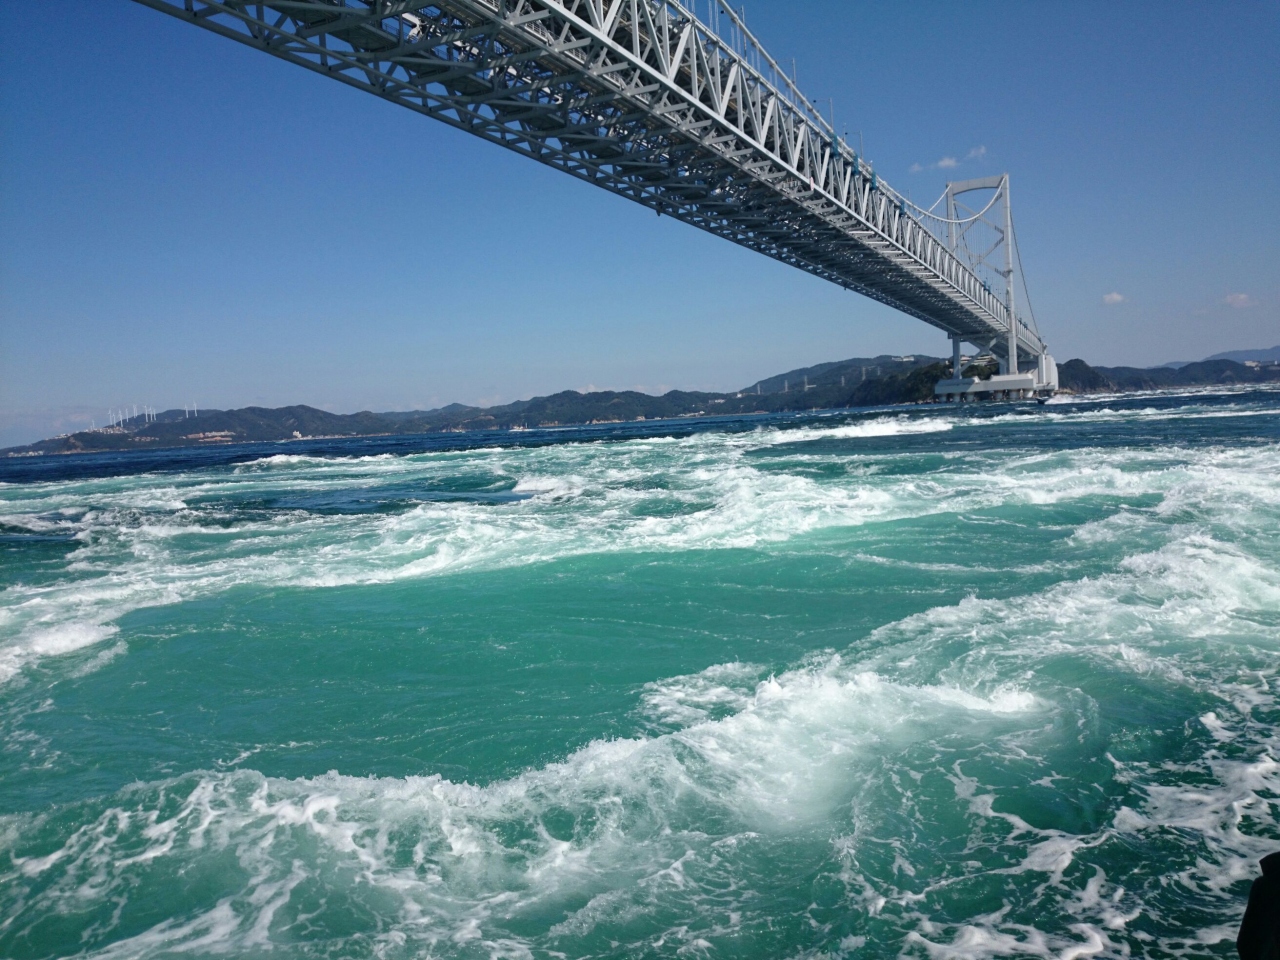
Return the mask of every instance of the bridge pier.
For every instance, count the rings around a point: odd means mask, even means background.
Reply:
[[[971,402],[984,399],[1022,400],[1052,396],[1058,388],[1057,364],[1047,352],[1038,356],[1035,369],[1027,372],[1009,373],[1002,372],[984,380],[972,377],[964,378],[959,375],[959,343],[953,339],[953,375],[951,379],[939,381],[935,386],[934,397],[949,402]]]

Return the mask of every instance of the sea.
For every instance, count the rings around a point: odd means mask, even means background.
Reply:
[[[1258,858],[1280,848],[1280,391],[1246,390],[915,407],[495,433],[332,440],[0,460],[0,956],[7,958],[754,958],[1229,957]]]

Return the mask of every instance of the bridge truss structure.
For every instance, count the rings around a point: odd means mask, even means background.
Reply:
[[[894,307],[949,334],[958,368],[961,341],[998,354],[1003,375],[1032,371],[1036,389],[1046,388],[1046,344],[1017,308],[1014,260],[998,266],[967,242],[978,218],[959,217],[952,189],[944,214],[919,208],[884,182],[819,113],[724,0],[705,0],[706,20],[677,0],[278,0],[136,0],[148,6],[437,119],[668,215]],[[992,188],[1003,199],[1005,252],[1013,247],[1007,176]]]

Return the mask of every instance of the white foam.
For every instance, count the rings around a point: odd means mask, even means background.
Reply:
[[[763,668],[755,664],[733,662],[711,666],[697,674],[646,684],[642,698],[642,710],[655,724],[665,727],[688,727],[724,712],[738,712],[747,707]]]
[[[788,429],[773,428],[759,431],[757,439],[770,444],[783,444],[828,439],[850,439],[910,435],[944,432],[954,429],[957,421],[939,417],[916,417],[902,415],[891,417],[880,417],[837,426],[810,426]]]
[[[871,662],[900,665],[899,674],[919,675],[928,650],[948,649],[955,660],[935,675],[963,688],[994,676],[1034,675],[1041,663],[1070,657],[1079,669],[1087,664],[1094,683],[1105,682],[1108,672],[1127,672],[1167,688],[1166,703],[1186,702],[1187,735],[1202,740],[1203,755],[1184,761],[1113,760],[1116,777],[1137,799],[1117,803],[1111,823],[1091,833],[1077,834],[1036,827],[1006,810],[1018,789],[984,787],[958,764],[951,775],[958,799],[966,805],[974,832],[992,852],[1024,850],[1020,863],[989,870],[996,874],[1045,873],[1054,911],[1082,919],[1073,929],[1088,935],[1074,942],[1062,937],[1062,927],[1032,927],[998,916],[934,928],[923,911],[913,941],[938,956],[1115,955],[1125,944],[1115,938],[1144,911],[1147,898],[1182,897],[1196,907],[1237,915],[1243,905],[1228,894],[1257,871],[1256,860],[1274,848],[1273,834],[1280,823],[1268,799],[1280,792],[1280,739],[1274,725],[1277,640],[1269,619],[1280,604],[1280,574],[1241,548],[1185,528],[1164,547],[1125,558],[1111,575],[1060,583],[1035,594],[1003,600],[970,599],[883,627],[870,647],[883,650]],[[1177,838],[1169,875],[1142,875],[1143,892],[1108,886],[1098,870],[1081,891],[1069,878],[1122,835],[1124,848]],[[1197,949],[1166,935],[1160,942],[1170,954],[1194,956]],[[1217,710],[1197,713],[1196,698],[1208,695],[1224,705]],[[1035,781],[1039,786],[1077,796],[1050,775]],[[1062,690],[1053,709],[1062,711],[1079,692]],[[1021,759],[1031,747],[1021,741],[1003,746]],[[1080,705],[1079,726],[1086,729],[1092,712],[1088,701]],[[1052,684],[1036,692],[1053,703]],[[1241,677],[1248,656],[1258,665]],[[1154,909],[1164,914],[1181,909],[1165,904]],[[916,902],[905,893],[896,895],[905,904]]]
[[[746,549],[770,550],[818,531],[945,513],[961,515],[1017,504],[1046,506],[1101,497],[1157,497],[1156,514],[1128,512],[1077,529],[1074,542],[1082,546],[1128,535],[1123,522],[1144,535],[1188,516],[1231,525],[1243,537],[1270,521],[1280,503],[1280,454],[1273,448],[984,453],[971,461],[953,457],[944,477],[876,473],[876,465],[896,462],[892,453],[865,462],[849,451],[804,451],[805,464],[829,464],[842,469],[812,477],[802,466],[784,471],[759,451],[808,439],[951,430],[962,420],[904,415],[839,425],[623,442],[332,460],[281,455],[226,471],[37,484],[6,489],[0,521],[75,535],[65,578],[32,586],[17,584],[0,594],[0,667],[6,677],[38,658],[70,652],[110,634],[109,626],[131,610],[214,595],[244,584],[314,587],[383,582],[550,561],[590,553]],[[402,513],[370,515],[245,511],[243,503],[295,494],[371,489],[385,483],[431,485],[460,478],[471,488],[512,488],[533,498],[512,504],[424,503]]]
[[[0,866],[0,886],[49,884],[30,895],[51,914],[68,904],[107,903],[203,858],[224,857],[245,871],[236,894],[98,951],[101,956],[147,956],[177,950],[247,954],[287,943],[300,890],[325,890],[338,902],[356,885],[384,899],[370,953],[510,953],[575,948],[579,939],[680,917],[640,945],[651,952],[706,951],[752,920],[750,865],[814,836],[849,836],[837,846],[847,913],[873,919],[931,956],[1110,956],[1137,949],[1136,920],[1146,912],[1165,953],[1196,956],[1229,936],[1233,895],[1275,835],[1280,747],[1274,728],[1279,577],[1274,543],[1280,458],[1275,448],[982,453],[949,461],[946,476],[880,475],[850,450],[768,451],[775,441],[761,433],[586,447],[374,459],[364,463],[275,462],[266,470],[6,488],[0,517],[78,537],[65,577],[0,594],[0,669],[10,675],[40,658],[72,656],[111,637],[128,611],[263,583],[315,587],[447,575],[595,553],[718,549],[799,550],[805,534],[894,519],[1078,503],[1119,502],[1115,514],[1064,530],[1043,573],[1060,581],[1021,596],[974,597],[883,626],[858,646],[870,655],[825,656],[769,678],[758,665],[731,663],[647,685],[637,696],[643,736],[592,744],[553,764],[492,785],[455,784],[437,777],[268,779],[247,771],[213,774],[121,793],[60,844]],[[1068,661],[1074,674],[1166,691],[1167,703],[1185,703],[1182,754],[1153,763],[1132,751],[1112,763],[1124,796],[1106,796],[1098,829],[1046,827],[1010,800],[1029,782],[1069,807],[1081,788],[1044,759],[1049,747],[1093,750],[1090,693],[1055,684],[1052,664]],[[244,512],[234,500],[464,475],[535,494],[519,504],[428,503],[383,517]],[[1096,865],[1118,844],[1158,847],[1171,865],[1166,884],[1124,889]],[[996,876],[1010,909],[945,924],[950,886]],[[1160,923],[1190,901],[1215,921],[1181,943]],[[919,824],[954,824],[967,850],[946,864]],[[510,934],[509,917],[547,916],[564,909],[539,943]],[[957,787],[949,804],[930,804],[927,781],[940,763]],[[858,858],[887,835],[898,843],[880,871],[862,867]],[[1104,573],[1074,575],[1070,556],[1111,556]],[[0,846],[14,851],[33,821],[0,823]],[[73,668],[94,669],[126,649],[119,643]],[[983,782],[983,769],[1003,763],[1006,777]],[[572,836],[547,823],[567,811]],[[802,460],[826,475],[777,467]],[[817,437],[810,427],[776,444]]]
[[[1164,538],[1113,563],[1109,573],[1059,582],[1021,596],[966,599],[882,626],[856,648],[869,654],[824,654],[768,678],[760,666],[734,662],[646,685],[637,700],[652,735],[592,743],[561,761],[485,786],[434,777],[272,779],[246,770],[200,775],[125,791],[53,849],[17,859],[0,884],[32,883],[31,908],[53,912],[78,896],[100,904],[127,897],[201,858],[224,857],[243,872],[236,895],[102,949],[98,956],[146,956],[179,949],[240,954],[289,941],[289,905],[300,889],[324,890],[337,902],[358,887],[383,897],[374,952],[546,951],[607,931],[684,917],[644,940],[651,952],[710,949],[740,925],[764,879],[749,872],[762,843],[797,848],[807,838],[853,832],[832,846],[841,863],[842,910],[877,920],[931,956],[1119,956],[1133,945],[1128,928],[1158,897],[1174,895],[1218,905],[1252,871],[1278,825],[1269,799],[1279,793],[1274,614],[1280,607],[1280,573],[1257,554],[1267,539],[1227,542],[1201,523],[1165,523],[1154,509],[1145,518]],[[398,577],[408,563],[438,563],[437,572],[490,562],[513,544],[561,557],[591,539],[670,549],[715,541],[735,529],[715,512],[733,510],[767,528],[796,496],[838,512],[852,497],[801,478],[762,476],[737,463],[717,473],[702,462],[697,486],[715,485],[712,506],[698,514],[634,521],[628,510],[654,494],[585,473],[577,505],[527,502],[499,517],[478,507],[431,504],[376,522],[370,541],[337,545],[306,567],[300,550],[281,571],[286,579],[338,570],[341,553],[367,577],[370,550],[399,554],[379,572]],[[1114,778],[1124,789],[1099,828],[1077,834],[1009,811],[1024,782],[984,783],[981,771],[1002,762],[1069,805],[1080,792],[1036,754],[1062,739],[1078,757],[1093,717],[1087,694],[1041,670],[1064,657],[1096,683],[1113,676],[1167,687],[1169,703],[1187,703],[1183,725],[1204,750],[1175,760],[1113,759]],[[1182,467],[1163,467],[1134,489],[1179,494],[1204,483],[1203,511],[1269,508],[1253,491],[1274,450],[1229,457],[1209,450]],[[1008,501],[1023,471],[1062,491],[1114,488],[1128,476],[1113,463],[1086,475],[1069,455],[1051,472],[1025,458],[956,492],[914,492],[914,505]],[[1112,845],[1144,843],[1158,836],[1175,868],[1142,890],[1120,888],[1092,862]],[[942,923],[948,889],[992,877],[1017,890],[1017,903],[991,914]],[[951,838],[924,832],[957,816],[965,858],[928,863]],[[893,840],[893,870],[868,871],[859,864],[866,846]],[[555,940],[514,935],[511,918],[549,917]],[[584,499],[596,505],[588,518],[557,526],[543,512],[576,509]],[[727,888],[739,921],[716,920],[709,905]],[[955,798],[931,801],[923,779],[949,777]],[[228,566],[225,577],[263,576],[263,558],[249,551],[253,564]],[[292,520],[236,537],[292,537]],[[24,830],[12,824],[0,830],[0,849],[16,850]],[[861,508],[891,514],[908,495],[899,493]],[[1216,906],[1214,930],[1225,929],[1233,906]],[[346,519],[307,521],[327,536]],[[753,501],[772,496],[775,515],[765,518]],[[794,531],[805,515],[781,517]],[[342,529],[368,531],[366,517]],[[1166,953],[1185,949],[1164,935]]]
[[[10,644],[0,649],[0,682],[11,679],[26,662],[53,656],[61,656],[96,644],[118,632],[117,626],[101,623],[67,622],[44,628],[31,630],[22,635],[20,642]]]
[[[302,454],[277,454],[240,463],[232,468],[235,473],[245,473],[274,468],[313,467],[341,470],[372,464],[394,464],[402,458],[394,454],[387,453],[355,457],[330,457]]]
[[[558,930],[580,936],[624,917],[650,922],[655,915],[714,880],[715,864],[770,835],[780,839],[828,818],[849,799],[850,772],[866,754],[891,755],[903,745],[949,728],[966,715],[1008,713],[1008,702],[941,686],[919,688],[893,683],[832,656],[764,680],[732,704],[735,712],[653,737],[593,742],[557,763],[485,786],[451,782],[440,777],[364,778],[337,775],[282,781],[244,770],[194,775],[163,783],[130,787],[49,854],[12,859],[18,870],[0,879],[22,885],[29,911],[57,911],[74,895],[82,909],[146,896],[147,884],[209,859],[239,864],[240,889],[182,920],[168,920],[88,955],[98,957],[151,956],[165,951],[243,953],[293,936],[275,923],[303,884],[338,900],[358,889],[376,890],[395,935],[420,950],[432,945],[501,942],[527,950],[530,944],[507,929],[512,916],[554,914],[556,903],[585,902]],[[702,691],[720,706],[726,698],[711,689],[717,678],[740,686],[750,671],[742,664],[725,664],[665,685],[668,690]],[[700,949],[741,922],[741,913],[724,925],[686,927],[674,945]],[[552,836],[545,820],[562,812],[575,824],[571,836]],[[120,911],[92,933],[109,941]],[[0,831],[0,850],[14,851],[17,833]]]
[[[951,941],[944,943],[936,942],[915,931],[908,935],[907,942],[922,946],[929,956],[951,960],[984,960],[996,957],[1041,957],[1056,960],[1072,960],[1112,953],[1117,946],[1104,933],[1087,924],[1072,924],[1072,931],[1079,935],[1080,939],[1050,935],[1033,927],[1005,924],[1002,930],[996,917],[990,917],[983,924],[962,924]]]

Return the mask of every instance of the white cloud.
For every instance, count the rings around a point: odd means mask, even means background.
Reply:
[[[1117,292],[1111,292],[1104,295],[1102,299],[1104,304],[1111,305],[1122,303],[1126,301],[1126,297]]]
[[[962,161],[953,156],[945,156],[935,163],[924,165],[917,163],[913,163],[909,169],[910,173],[918,173],[928,169],[935,169],[948,170],[953,169],[966,162],[982,160],[986,155],[988,149],[984,146],[978,146],[969,150]]]
[[[1250,295],[1243,293],[1232,293],[1227,296],[1225,300],[1226,304],[1234,308],[1243,309],[1254,306],[1255,302]]]

